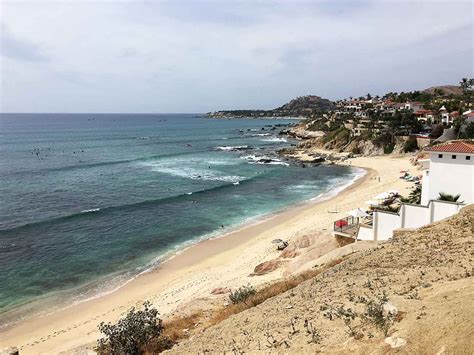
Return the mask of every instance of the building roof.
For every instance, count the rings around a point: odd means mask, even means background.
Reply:
[[[426,149],[426,151],[435,152],[448,152],[457,153],[474,154],[474,143],[470,143],[458,141],[456,142],[448,143],[435,146]]]
[[[426,110],[422,109],[423,110],[419,110],[414,113],[415,115],[420,114],[433,114],[434,112],[430,110]]]

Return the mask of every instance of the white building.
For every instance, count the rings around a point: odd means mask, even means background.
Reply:
[[[425,149],[429,152],[429,161],[423,161],[423,179],[421,205],[427,205],[429,201],[438,199],[440,193],[445,193],[455,195],[460,194],[459,201],[464,201],[465,204],[469,204],[474,203],[474,144],[463,142],[456,142],[452,143],[444,144]]]
[[[351,219],[335,221],[333,235],[352,238],[359,240],[367,240],[380,241],[392,238],[394,230],[402,228],[418,228],[446,218],[455,214],[465,205],[474,203],[474,143],[456,142],[444,144],[425,149],[429,154],[429,159],[421,160],[423,173],[421,201],[421,205],[402,203],[399,212],[374,211],[371,225],[359,224],[359,220]],[[460,196],[457,202],[439,201],[440,193]]]
[[[439,113],[441,117],[441,122],[446,125],[452,123],[453,121],[453,120],[449,113],[445,107],[444,105],[439,109]]]
[[[424,109],[424,105],[422,103],[418,102],[408,102],[404,104],[404,109],[409,110],[411,110],[415,112]]]

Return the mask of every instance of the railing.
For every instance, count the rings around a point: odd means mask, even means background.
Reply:
[[[355,217],[350,216],[338,220],[334,222],[333,229],[334,231],[339,232],[344,232],[344,231],[353,227],[359,224],[359,220]]]

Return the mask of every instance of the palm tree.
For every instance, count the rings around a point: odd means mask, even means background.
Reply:
[[[460,196],[460,194],[454,195],[452,195],[445,193],[440,192],[438,200],[452,202],[457,202]]]
[[[410,193],[408,197],[406,198],[400,198],[401,202],[416,204],[420,204],[421,202],[421,192],[422,190],[420,186],[416,186]]]

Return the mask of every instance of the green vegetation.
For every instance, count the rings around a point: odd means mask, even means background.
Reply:
[[[230,293],[229,297],[230,301],[234,304],[245,302],[248,298],[256,293],[256,290],[250,285],[246,286],[243,286],[233,292]]]
[[[366,310],[363,316],[364,319],[373,324],[380,330],[383,332],[384,336],[388,336],[389,331],[394,322],[396,314],[391,312],[385,312],[384,307],[388,302],[388,298],[385,292],[378,295],[372,300],[367,300],[365,304],[366,304]]]
[[[395,147],[395,144],[393,143],[391,143],[387,145],[384,148],[384,154],[391,154],[393,151]]]
[[[398,102],[403,103],[409,101],[413,101],[425,103],[428,102],[434,98],[434,95],[421,91],[415,91],[411,92],[402,92],[398,93],[394,92],[390,92],[383,96],[384,99],[390,99],[395,102]]]
[[[459,134],[459,138],[464,139],[474,139],[474,122],[470,122],[470,123],[464,126],[464,131],[463,131]]]
[[[451,195],[446,193],[439,193],[439,197],[438,200],[452,202],[457,202],[460,196],[460,194],[455,195]]]
[[[416,186],[410,193],[408,197],[406,198],[402,197],[400,200],[405,203],[420,204],[421,202],[421,193],[422,191],[421,186]]]
[[[411,136],[405,143],[404,146],[404,152],[412,152],[418,149],[418,146],[416,138],[416,137]]]
[[[100,332],[104,334],[104,338],[98,340],[97,352],[101,354],[140,354],[142,346],[152,339],[160,336],[163,331],[163,326],[162,321],[158,316],[158,312],[154,307],[153,309],[148,301],[143,304],[143,310],[137,310],[133,307],[124,318],[120,319],[116,324],[102,322],[99,326]]]
[[[344,127],[343,127],[338,128],[338,129],[330,131],[324,137],[324,143],[332,142],[333,141],[345,143],[348,143],[350,139],[350,131]]]
[[[463,78],[460,82],[460,86],[462,90],[464,99],[467,101],[472,101],[474,98],[474,78]]]

